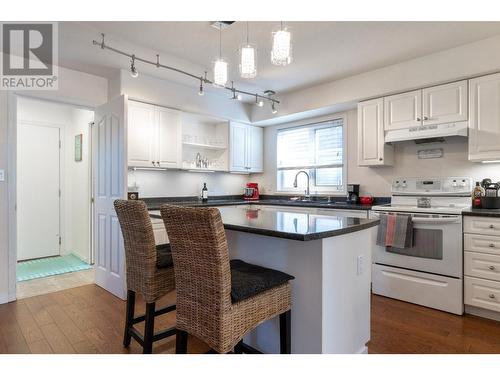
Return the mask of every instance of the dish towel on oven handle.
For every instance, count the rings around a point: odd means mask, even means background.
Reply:
[[[380,223],[378,227],[377,238],[377,245],[386,247],[407,248],[413,247],[413,228],[411,215],[406,214],[380,213]]]

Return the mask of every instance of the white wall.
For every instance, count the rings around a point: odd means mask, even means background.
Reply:
[[[27,122],[45,124],[60,127],[62,145],[61,152],[61,188],[62,192],[61,223],[62,244],[61,249],[61,255],[72,253],[85,260],[89,260],[90,206],[89,129],[89,122],[93,120],[93,111],[78,108],[68,105],[63,105],[48,101],[19,97],[18,104],[18,122]],[[76,134],[83,134],[82,161],[76,162],[74,158],[74,142]],[[43,181],[33,181],[34,187],[38,183],[43,183]],[[18,169],[23,167],[18,165]]]
[[[467,160],[467,138],[449,138],[443,143],[435,143],[423,145],[416,145],[413,141],[398,143],[395,147],[395,165],[391,167],[358,167],[357,162],[357,110],[347,111],[346,131],[347,143],[347,183],[359,183],[361,194],[370,194],[374,196],[385,197],[390,196],[391,181],[394,177],[439,176],[457,176],[471,177],[477,181],[486,178],[490,178],[494,181],[500,181],[500,164],[490,164],[472,163]],[[265,174],[255,176],[254,180],[260,183],[262,192],[268,194],[276,193],[276,130],[288,125],[278,125],[265,128],[264,156],[265,160]],[[417,150],[442,148],[444,153],[443,158],[422,160],[417,159]],[[304,124],[336,117],[335,114],[319,118],[303,121]]]
[[[109,85],[114,91],[121,90],[118,92],[110,93],[110,97],[120,94],[127,94],[130,98],[187,112],[207,115],[213,117],[249,123],[249,105],[238,101],[230,100],[228,95],[217,95],[207,91],[204,96],[199,96],[194,88],[180,84],[162,80],[142,74],[133,79],[127,71],[122,70],[119,75],[120,83],[113,82]],[[140,197],[191,196],[200,195],[203,182],[207,182],[210,195],[242,194],[243,188],[248,180],[248,175],[221,173],[196,173],[184,171],[172,171],[129,171],[129,178],[128,183],[130,192],[137,189],[131,185],[137,184]]]
[[[15,299],[14,287],[15,283],[14,274],[9,272],[9,267],[15,267],[16,258],[9,256],[9,246],[15,239],[9,225],[9,215],[8,208],[13,206],[9,202],[9,194],[8,183],[15,171],[9,168],[9,164],[13,164],[13,155],[15,155],[15,133],[9,129],[9,117],[15,116],[9,109],[9,92],[0,90],[0,169],[5,170],[7,174],[4,182],[0,182],[0,304]],[[31,96],[65,102],[81,106],[95,107],[106,102],[107,96],[107,79],[92,75],[59,67],[59,89],[54,91],[24,91],[23,94]]]
[[[500,35],[443,51],[379,69],[300,90],[278,95],[281,102],[277,119],[268,111],[262,111],[254,107],[250,118],[254,124],[277,123],[283,115],[284,121],[322,114],[329,110],[331,114],[344,109],[341,104],[354,103],[369,98],[379,97],[397,92],[409,91],[413,89],[500,71]]]

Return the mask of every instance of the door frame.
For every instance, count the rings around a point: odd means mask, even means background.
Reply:
[[[83,109],[94,112],[96,108],[87,105],[86,103],[81,103],[70,101],[43,98],[35,95],[25,95],[10,91],[7,94],[8,119],[7,130],[7,153],[8,157],[7,164],[7,188],[8,200],[7,204],[8,218],[8,302],[16,301],[17,297],[17,204],[17,124],[17,101],[19,97],[52,103],[71,106],[75,108]],[[93,205],[90,200],[93,196],[92,183],[93,179],[92,170],[90,170],[89,180],[90,188],[89,206],[91,219],[93,215]],[[92,258],[94,249],[92,245],[93,241],[93,228],[90,224],[90,246],[92,253]],[[90,141],[88,146],[91,147]]]

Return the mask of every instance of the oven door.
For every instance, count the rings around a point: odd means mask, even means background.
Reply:
[[[413,225],[414,236],[413,247],[405,249],[400,249],[389,247],[375,246],[373,261],[378,264],[398,267],[441,275],[462,278],[462,215],[446,215],[411,213]],[[372,216],[376,218],[378,214],[372,211]]]

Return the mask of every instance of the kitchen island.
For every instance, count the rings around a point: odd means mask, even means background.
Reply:
[[[292,353],[367,353],[366,343],[370,340],[370,307],[371,251],[374,230],[379,221],[352,217],[336,217],[333,209],[331,215],[288,212],[286,208],[270,211],[239,206],[219,207],[224,224],[231,258],[236,258],[255,264],[279,270],[296,276],[292,283]],[[279,324],[277,318],[262,324],[243,339],[246,343],[266,353],[279,353]],[[151,217],[158,217],[159,211],[151,211]]]

